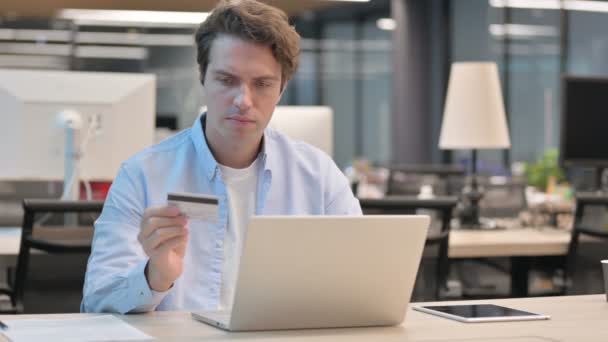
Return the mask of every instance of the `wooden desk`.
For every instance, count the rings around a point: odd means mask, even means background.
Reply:
[[[331,342],[350,341],[354,342],[365,341],[410,341],[441,342],[445,341],[474,342],[488,341],[497,342],[597,341],[608,342],[608,325],[605,320],[608,315],[608,306],[605,295],[553,297],[483,301],[550,315],[551,320],[541,321],[483,323],[462,323],[414,311],[410,305],[404,325],[393,327],[280,331],[243,333],[229,333],[193,320],[188,312],[163,312],[122,316],[118,317],[149,335],[156,337],[156,341],[289,341]],[[3,321],[17,318],[76,317],[83,314],[72,315],[40,315],[0,316]],[[467,302],[449,302],[453,304],[472,303],[482,301],[469,301]]]
[[[463,230],[453,229],[450,234],[449,253],[449,258],[460,258],[530,256],[558,256],[567,254],[570,237],[570,232],[554,228],[531,228],[496,230]]]
[[[509,257],[511,261],[511,297],[528,297],[528,289],[529,272],[532,261],[537,257],[558,256],[566,256],[571,238],[571,232],[551,227],[543,227],[539,228],[531,228],[496,230],[459,230],[453,229],[450,234],[449,249],[449,259],[499,257]],[[585,236],[580,239],[586,243],[605,242],[592,237]]]
[[[542,228],[531,228],[496,230],[452,230],[450,234],[449,249],[449,258],[455,259],[462,258],[509,257],[511,262],[510,275],[511,279],[510,290],[510,297],[528,297],[529,275],[532,261],[535,257],[548,256],[565,256],[568,252],[568,247],[571,236],[567,231],[549,227]]]

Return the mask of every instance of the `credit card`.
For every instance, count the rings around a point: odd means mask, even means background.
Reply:
[[[219,220],[219,198],[216,196],[191,193],[168,193],[167,201],[169,205],[174,205],[179,209],[181,214],[186,216],[190,220],[199,220],[217,224]]]

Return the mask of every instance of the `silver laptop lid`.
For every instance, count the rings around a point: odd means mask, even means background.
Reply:
[[[230,330],[261,330],[392,325],[399,324],[403,321],[412,291],[426,238],[430,219],[426,216],[402,216],[393,215],[356,217],[326,216],[258,216],[251,219],[241,260],[230,324]]]

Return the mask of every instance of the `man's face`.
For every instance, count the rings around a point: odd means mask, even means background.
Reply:
[[[208,109],[206,123],[206,134],[210,138],[225,142],[240,141],[250,143],[255,143],[259,142],[277,104],[281,95],[281,67],[274,57],[270,47],[245,41],[237,37],[223,34],[217,37],[212,44],[209,61],[204,80],[204,88]]]

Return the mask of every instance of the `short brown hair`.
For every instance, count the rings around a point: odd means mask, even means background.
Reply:
[[[209,62],[211,46],[216,37],[221,34],[233,35],[244,40],[269,46],[276,60],[281,66],[281,89],[294,74],[298,66],[300,49],[300,36],[289,23],[287,15],[279,9],[255,0],[221,0],[210,14],[197,30],[195,36],[197,47],[197,61],[200,73],[201,83],[203,83]]]

